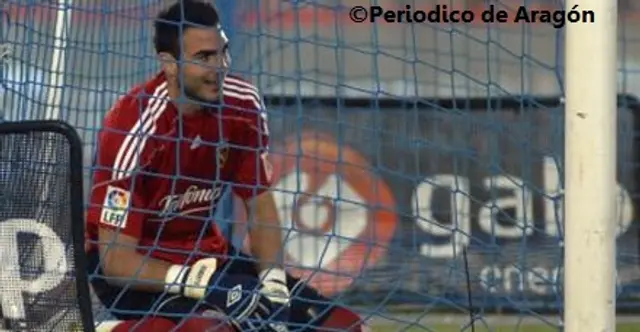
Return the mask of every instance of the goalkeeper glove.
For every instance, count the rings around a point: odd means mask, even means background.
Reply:
[[[260,274],[260,280],[244,275],[232,275],[224,274],[217,270],[217,260],[213,258],[207,258],[198,261],[190,267],[179,265],[172,266],[167,274],[166,280],[168,292],[204,301],[209,305],[215,308],[228,316],[240,331],[259,330],[282,332],[288,331],[285,324],[289,319],[289,291],[286,285],[286,276],[283,270],[269,270]]]
[[[290,302],[290,295],[286,280],[286,272],[280,269],[263,270],[259,275],[260,283],[261,281],[260,293],[280,310],[268,324],[270,330],[282,332],[288,331],[285,323],[289,320]]]

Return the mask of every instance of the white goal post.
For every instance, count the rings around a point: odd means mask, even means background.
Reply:
[[[566,10],[592,10],[595,14],[595,23],[579,23],[567,24],[565,32],[565,96],[566,100],[565,139],[565,172],[564,267],[564,332],[602,331],[615,331],[616,287],[615,209],[617,126],[617,33],[618,15],[617,0],[565,0]]]

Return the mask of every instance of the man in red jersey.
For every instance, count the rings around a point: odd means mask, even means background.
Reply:
[[[358,331],[362,329],[359,317],[351,311],[333,304],[303,282],[285,273],[282,263],[282,232],[274,199],[270,191],[270,173],[267,159],[268,131],[263,103],[256,88],[240,78],[227,74],[230,62],[227,38],[221,28],[217,11],[210,5],[196,0],[182,0],[160,13],[155,25],[155,47],[162,64],[162,71],[149,81],[133,89],[108,112],[99,136],[87,226],[90,262],[89,273],[94,292],[115,317],[123,321],[112,331],[151,330],[159,332],[149,317],[173,321],[180,330],[204,331],[203,318],[212,313],[224,314],[236,329],[274,331],[332,329]],[[227,188],[244,199],[251,217],[251,256],[243,254],[231,247],[212,219],[219,200]]]

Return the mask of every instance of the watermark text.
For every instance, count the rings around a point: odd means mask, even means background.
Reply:
[[[402,9],[386,9],[380,6],[356,6],[351,8],[349,12],[349,19],[356,23],[475,23],[479,22],[490,23],[538,23],[549,24],[556,28],[562,28],[569,23],[594,23],[596,19],[594,11],[580,9],[578,5],[574,6],[571,10],[555,10],[529,9],[524,6],[520,6],[515,10],[508,10],[498,9],[495,5],[491,5],[481,12],[469,10],[451,9],[446,5],[436,5],[431,10],[414,9],[411,5],[407,5]]]

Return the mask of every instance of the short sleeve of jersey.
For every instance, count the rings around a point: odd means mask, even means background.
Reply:
[[[145,216],[143,209],[146,205],[147,198],[143,189],[143,176],[140,171],[141,166],[148,157],[153,142],[139,133],[139,107],[140,101],[120,102],[106,117],[101,131],[98,138],[96,156],[94,164],[93,181],[90,197],[90,205],[87,215],[88,229],[102,227],[119,230],[123,234],[139,238],[142,232],[142,226]]]
[[[246,199],[256,196],[269,189],[271,183],[272,169],[268,159],[269,131],[266,113],[262,102],[260,102],[261,108],[250,114],[248,124],[245,128],[245,142],[246,146],[241,153],[241,158],[239,170],[236,180],[237,184],[234,187],[234,192],[239,196]]]

